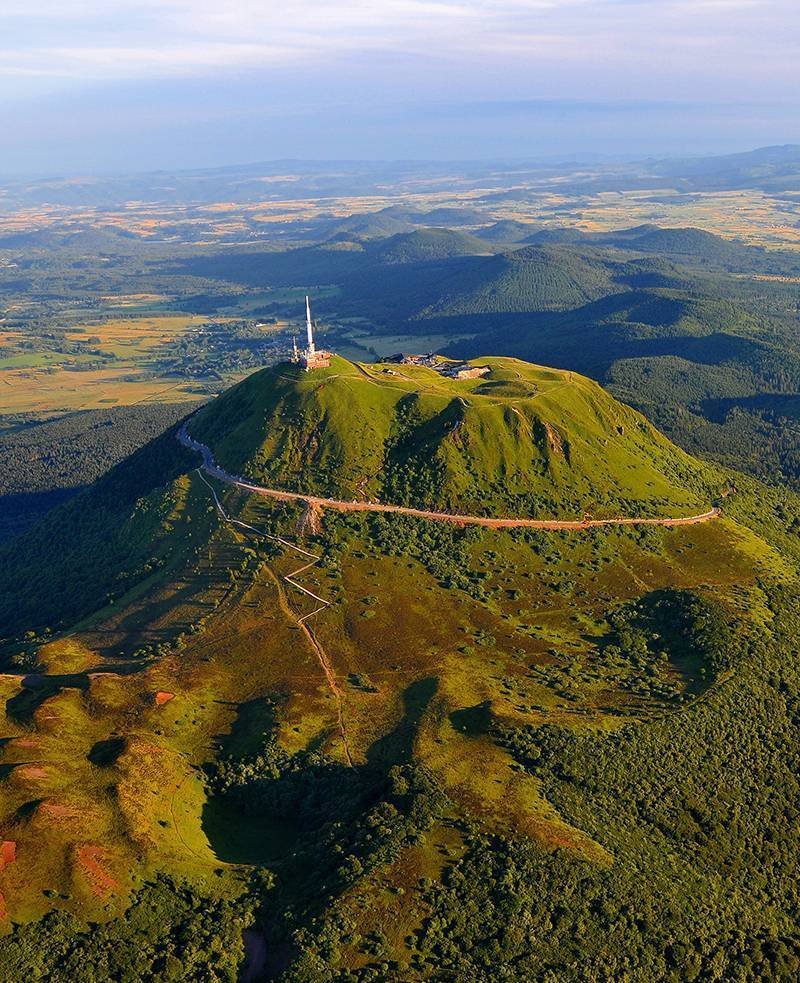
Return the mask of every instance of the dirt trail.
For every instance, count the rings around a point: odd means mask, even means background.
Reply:
[[[283,580],[299,591],[318,602],[319,606],[303,616],[296,615],[291,609],[285,597],[278,578],[274,578],[279,590],[279,600],[285,614],[296,622],[317,657],[328,685],[334,697],[337,710],[337,723],[341,738],[345,755],[350,766],[354,764],[349,745],[343,706],[344,699],[327,653],[307,623],[310,618],[329,607],[330,602],[298,583],[296,578],[305,571],[319,563],[320,557],[283,538],[260,530],[253,526],[230,517],[223,507],[215,490],[198,469],[199,478],[209,487],[218,512],[225,522],[243,529],[259,537],[272,540],[311,559],[291,573],[283,576]]]
[[[304,622],[300,621],[298,623],[316,654],[324,673],[330,689],[334,696],[337,709],[337,722],[346,758],[351,768],[354,764],[349,745],[343,706],[344,700],[326,652],[310,628]]]
[[[520,518],[496,518],[446,513],[389,504],[340,500],[268,488],[251,483],[239,476],[232,475],[217,465],[210,448],[189,436],[185,422],[176,436],[182,445],[201,454],[203,459],[202,470],[221,481],[249,492],[281,501],[291,501],[300,502],[315,508],[325,508],[346,512],[360,511],[401,514],[460,525],[473,525],[491,528],[532,528],[546,530],[582,530],[606,526],[626,526],[647,525],[671,527],[702,523],[719,517],[721,509],[715,506],[703,513],[684,517],[618,517],[599,519],[564,520]]]

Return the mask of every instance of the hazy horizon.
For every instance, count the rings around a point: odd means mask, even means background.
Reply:
[[[635,164],[639,162],[702,159],[742,155],[783,147],[800,148],[800,141],[756,145],[734,144],[727,148],[714,151],[679,152],[678,150],[648,153],[603,153],[599,151],[581,150],[513,156],[507,155],[478,157],[458,156],[437,158],[432,156],[402,157],[292,156],[210,162],[195,161],[192,165],[158,166],[90,168],[65,168],[51,167],[38,170],[5,170],[0,161],[0,179],[10,181],[44,180],[70,178],[91,178],[144,177],[162,172],[169,173],[236,170],[272,166],[282,164],[319,166],[330,165],[420,166],[473,165],[477,167],[500,164],[551,167],[585,164],[594,165]]]
[[[796,76],[800,14],[789,0],[406,0],[369,4],[351,0],[333,6],[310,0],[292,6],[236,0],[222,9],[206,0],[121,0],[110,10],[98,0],[44,0],[34,8],[9,0],[0,11],[4,41],[0,88],[0,118],[10,139],[0,165],[2,174],[120,173],[213,167],[271,160],[495,160],[595,155],[627,158],[716,154],[800,141]]]

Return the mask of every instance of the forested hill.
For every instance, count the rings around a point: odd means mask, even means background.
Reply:
[[[62,416],[48,422],[23,426],[0,434],[0,542],[18,533],[37,520],[51,508],[70,497],[78,489],[95,481],[104,473],[187,414],[193,405],[153,403],[116,409],[83,411]]]
[[[628,252],[674,257],[688,264],[736,272],[774,272],[781,269],[787,276],[800,272],[800,256],[788,250],[769,250],[734,239],[725,238],[699,228],[661,228],[655,225],[644,225],[616,231],[587,233],[570,227],[544,229],[534,232],[523,241],[531,243],[559,243],[577,246],[611,247]]]
[[[370,258],[381,264],[389,265],[418,263],[466,256],[491,254],[492,249],[480,239],[466,233],[443,229],[432,228],[415,231],[393,237],[377,244],[370,249]]]
[[[624,289],[614,281],[615,268],[600,258],[585,256],[557,248],[528,246],[503,254],[451,276],[443,283],[440,298],[419,312],[418,318],[472,314],[490,314],[572,308]]]

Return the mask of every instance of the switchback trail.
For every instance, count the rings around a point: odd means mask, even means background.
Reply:
[[[209,487],[219,514],[225,522],[238,527],[259,537],[275,541],[287,548],[294,550],[310,560],[283,578],[290,585],[317,602],[319,606],[301,617],[294,614],[285,600],[279,582],[275,577],[282,603],[286,613],[292,616],[303,633],[319,662],[328,685],[336,701],[338,727],[348,763],[352,768],[353,762],[348,740],[343,707],[343,697],[326,651],[306,622],[312,617],[330,606],[330,602],[297,583],[296,577],[319,562],[320,557],[283,538],[256,528],[249,524],[230,517],[222,505],[215,490],[198,468],[198,474],[202,481]]]
[[[354,512],[393,513],[460,525],[472,525],[493,528],[532,528],[546,530],[580,530],[608,526],[631,526],[646,525],[667,527],[690,525],[707,522],[720,516],[721,509],[715,506],[703,513],[684,517],[619,517],[600,519],[564,520],[520,518],[496,518],[430,511],[411,507],[379,503],[340,500],[268,488],[251,483],[239,476],[232,475],[217,465],[210,448],[188,435],[187,420],[178,431],[177,438],[182,445],[200,454],[203,459],[202,470],[223,482],[249,492],[281,501],[301,502],[314,507],[331,509],[344,512]]]

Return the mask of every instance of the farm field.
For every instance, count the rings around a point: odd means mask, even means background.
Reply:
[[[572,227],[589,232],[614,230],[642,224],[653,224],[668,228],[701,228],[727,238],[738,238],[750,244],[776,248],[800,249],[800,195],[782,195],[778,198],[753,190],[743,191],[682,193],[666,188],[654,187],[646,190],[611,192],[576,197],[554,194],[540,196],[533,200],[529,208],[503,210],[502,218],[530,221],[545,221],[549,224],[567,223]]]
[[[21,334],[10,334],[0,339],[0,414],[39,414],[48,415],[79,410],[131,405],[147,400],[174,402],[197,397],[197,384],[163,377],[154,363],[154,356],[158,349],[206,321],[204,317],[171,315],[72,325],[62,336],[70,347],[69,351],[35,351],[3,356],[3,350],[18,344]]]
[[[197,387],[189,383],[177,383],[173,380],[136,380],[128,368],[111,368],[98,370],[74,371],[67,368],[60,368],[54,372],[30,370],[0,370],[0,414],[34,414],[51,415],[79,410],[105,408],[137,404],[145,400],[173,402],[198,398]]]
[[[145,317],[107,321],[96,324],[81,324],[71,325],[65,334],[66,340],[85,343],[90,347],[112,355],[120,361],[141,359],[159,345],[175,340],[191,328],[204,323],[206,319],[196,315],[161,315],[156,317]]]
[[[440,209],[474,209],[479,213],[463,227],[474,228],[499,220],[528,222],[549,227],[569,226],[586,231],[609,231],[647,223],[668,227],[699,227],[720,235],[767,247],[800,249],[800,192],[783,192],[777,196],[757,189],[683,192],[659,184],[634,190],[589,192],[561,191],[557,180],[550,186],[519,187],[515,193],[487,183],[477,188],[402,194],[402,206],[420,211]],[[135,236],[144,241],[156,237],[158,244],[187,242],[198,249],[218,243],[245,243],[264,238],[291,243],[297,240],[304,222],[311,228],[322,219],[351,218],[398,206],[398,196],[391,194],[333,197],[321,200],[291,199],[267,203],[226,203],[197,207],[164,205],[156,209],[133,205],[117,212],[104,209],[40,209],[0,216],[0,249],[3,234],[12,234],[16,229],[69,231],[89,228]],[[164,303],[165,296],[157,293],[133,293],[112,302],[117,307],[129,309]]]

